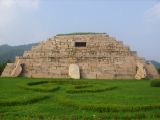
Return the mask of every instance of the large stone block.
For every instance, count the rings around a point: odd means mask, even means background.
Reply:
[[[147,76],[146,70],[145,69],[143,63],[137,62],[137,72],[135,76],[135,78],[139,80],[140,79],[146,78]]]
[[[76,64],[70,64],[69,69],[69,76],[74,79],[80,79],[80,73],[79,66]]]

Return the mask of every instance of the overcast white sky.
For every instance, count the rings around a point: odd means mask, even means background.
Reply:
[[[125,44],[130,46],[134,50],[138,51],[139,55],[151,60],[152,59],[160,61],[160,23],[160,0],[0,0],[0,45],[3,44],[16,45],[32,43],[39,42],[55,35],[59,33],[82,32],[105,32],[119,40],[124,41]]]

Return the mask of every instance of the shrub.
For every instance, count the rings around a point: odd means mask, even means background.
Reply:
[[[152,80],[151,82],[151,86],[154,87],[160,87],[160,80]]]
[[[160,68],[158,68],[158,72],[160,75]]]

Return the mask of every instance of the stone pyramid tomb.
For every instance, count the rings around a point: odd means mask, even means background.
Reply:
[[[155,67],[152,63],[145,60],[145,59],[138,56],[135,51],[131,51],[129,47],[124,45],[123,42],[119,41],[112,37],[104,33],[76,33],[72,34],[59,34],[54,37],[40,43],[36,46],[33,46],[31,50],[24,52],[23,56],[16,57],[15,63],[8,63],[4,70],[2,74],[3,77],[16,77],[21,76],[35,78],[73,78],[77,79],[81,78],[98,79],[132,79],[155,78],[159,77],[158,73]]]

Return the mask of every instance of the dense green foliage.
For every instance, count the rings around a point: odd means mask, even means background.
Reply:
[[[152,80],[151,82],[151,86],[154,87],[160,87],[160,80]]]
[[[160,63],[154,60],[152,60],[151,63],[155,65],[154,66],[157,68],[160,68]]]
[[[101,33],[89,32],[76,32],[74,33],[62,34],[57,34],[57,36],[72,35],[82,35],[95,34],[104,34],[106,33]]]
[[[24,45],[14,46],[4,45],[0,45],[0,63],[3,63],[7,61],[8,60],[14,61],[16,56],[20,56],[23,55],[24,51],[31,49],[33,45],[37,45],[35,44],[27,44],[29,45]]]
[[[50,119],[59,120],[89,120],[122,119],[130,120],[133,119],[160,119],[160,102],[159,104],[160,98],[159,94],[160,92],[160,88],[150,86],[151,81],[147,80],[138,81],[136,80],[99,80],[82,80],[60,79],[38,79],[16,78],[0,78],[0,120],[15,120],[19,119],[32,120],[52,120]],[[73,92],[67,92],[71,90]]]
[[[160,68],[158,68],[158,71],[160,75]]]
[[[0,75],[1,75],[6,65],[9,61],[2,63],[0,63]]]

